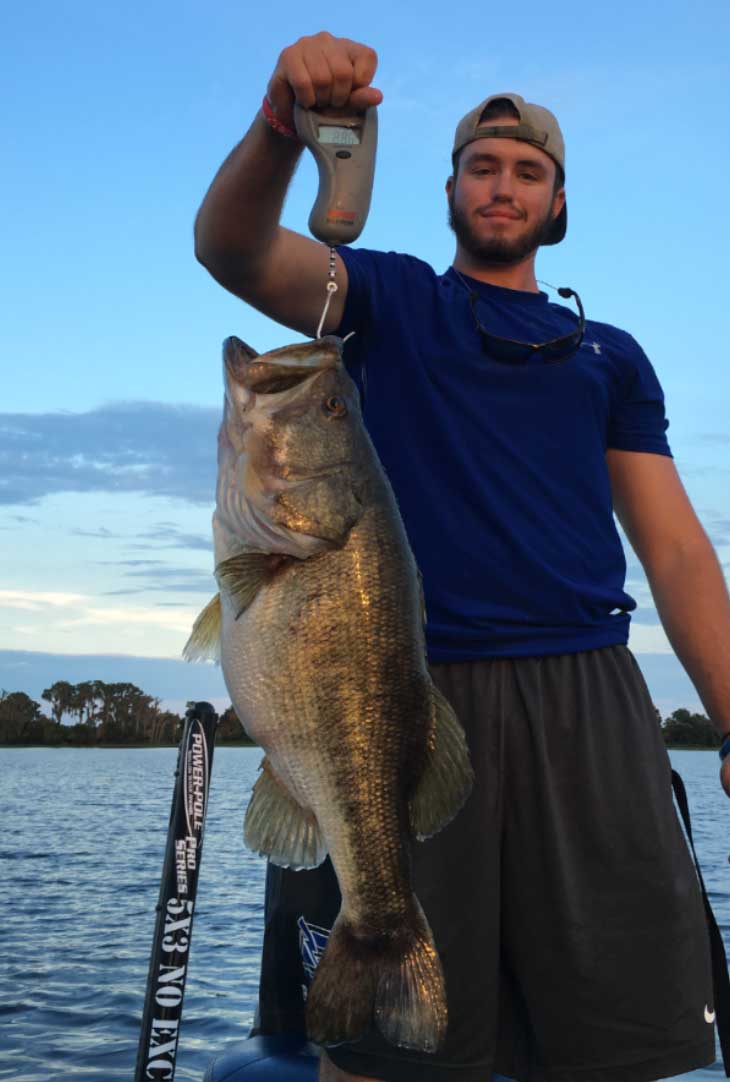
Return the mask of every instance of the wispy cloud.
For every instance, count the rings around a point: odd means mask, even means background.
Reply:
[[[97,529],[92,530],[77,528],[72,528],[69,532],[74,536],[78,536],[97,539],[115,539],[120,537],[120,534],[116,534],[104,527],[100,527]]]
[[[173,523],[160,523],[149,530],[141,532],[138,536],[147,541],[154,542],[156,547],[160,546],[208,551],[212,551],[212,535],[190,533],[182,530]],[[212,497],[212,491],[208,496],[208,503]],[[133,547],[144,547],[140,544]]]
[[[33,504],[50,494],[62,492],[134,492],[175,497],[198,505],[212,502],[215,482],[216,435],[221,411],[189,405],[172,405],[150,402],[117,403],[84,413],[0,414],[0,504]],[[112,536],[102,529],[83,532],[84,536],[104,537]]]
[[[163,591],[168,594],[175,592],[205,594],[215,592],[216,588],[212,570],[206,572],[196,568],[159,566],[160,561],[150,561],[150,567],[141,566],[122,572],[123,578],[141,580],[137,585],[106,591],[104,596],[121,596],[128,594],[147,593],[151,591]]]
[[[29,611],[40,611],[47,607],[52,607],[56,608],[79,604],[89,600],[86,595],[71,593],[0,589],[0,606]]]
[[[701,434],[695,438],[699,442],[711,444],[720,444],[725,445],[730,444],[730,434],[723,432],[714,432]]]

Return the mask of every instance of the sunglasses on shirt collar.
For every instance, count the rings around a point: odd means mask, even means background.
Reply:
[[[568,359],[580,346],[585,333],[585,317],[583,305],[577,291],[567,287],[561,287],[557,291],[560,296],[566,299],[574,297],[579,311],[578,324],[575,330],[567,335],[541,343],[532,343],[509,339],[492,334],[483,326],[476,312],[476,303],[480,296],[461,278],[463,283],[468,292],[471,311],[477,328],[480,334],[484,353],[492,359],[503,363],[524,363],[538,356],[547,363],[557,363]]]

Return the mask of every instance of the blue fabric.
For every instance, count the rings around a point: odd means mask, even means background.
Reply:
[[[610,325],[589,321],[582,347],[565,363],[547,364],[539,358],[515,366],[486,357],[470,309],[468,291],[452,268],[440,276],[426,263],[408,255],[339,248],[349,276],[348,295],[339,334],[357,331],[345,346],[345,363],[365,393],[365,421],[394,489],[424,582],[429,660],[439,662],[499,656],[541,656],[626,643],[634,600],[624,591],[625,559],[614,521],[605,453],[607,448],[669,455],[662,390],[650,362],[632,336]],[[538,343],[573,331],[577,318],[570,308],[550,303],[547,295],[510,290],[467,279],[479,296],[477,309],[481,323],[494,335]]]

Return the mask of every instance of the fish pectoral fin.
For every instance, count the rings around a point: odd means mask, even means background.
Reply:
[[[290,561],[289,557],[256,551],[239,553],[221,562],[216,568],[215,574],[219,586],[230,598],[237,610],[236,618],[242,614],[250,605],[261,587],[271,580],[281,565]]]
[[[182,652],[183,658],[189,662],[208,660],[220,661],[221,635],[221,613],[220,594],[216,594],[201,612],[195,620],[191,634]]]
[[[247,846],[254,851],[268,858],[273,864],[297,870],[316,867],[326,858],[327,850],[317,819],[312,812],[302,807],[292,796],[274,772],[266,756],[261,763],[261,773],[254,786],[244,823],[244,839]]]
[[[462,727],[451,706],[439,690],[433,685],[433,725],[429,739],[425,766],[409,803],[410,820],[414,835],[419,841],[430,837],[447,825],[457,814],[470,794],[474,778],[464,732]]]

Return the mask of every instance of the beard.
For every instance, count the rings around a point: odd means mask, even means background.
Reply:
[[[520,263],[540,246],[550,234],[554,219],[551,211],[526,234],[514,240],[509,240],[497,237],[489,239],[480,238],[462,210],[455,205],[452,192],[448,198],[449,211],[448,224],[456,236],[459,245],[480,263],[507,266]]]

